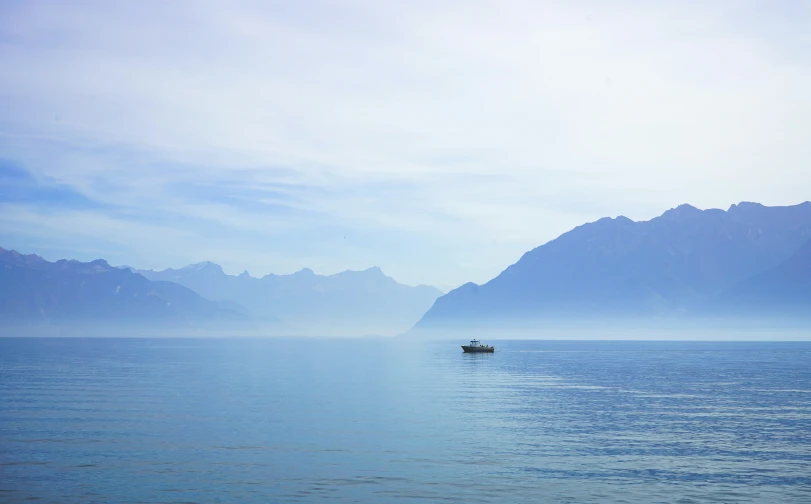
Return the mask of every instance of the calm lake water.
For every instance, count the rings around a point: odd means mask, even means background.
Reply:
[[[464,355],[457,342],[411,343],[377,340],[0,339],[0,502],[11,503],[37,498],[45,502],[567,502],[811,502],[811,343],[587,342],[495,341],[496,354]]]

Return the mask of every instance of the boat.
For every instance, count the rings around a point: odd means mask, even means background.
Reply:
[[[469,345],[462,345],[463,353],[494,353],[495,348],[491,346],[481,344],[479,340],[471,340]]]

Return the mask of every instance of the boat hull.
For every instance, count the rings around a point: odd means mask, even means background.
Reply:
[[[462,346],[464,353],[494,353],[494,347],[481,347],[483,346],[475,347],[463,345]]]

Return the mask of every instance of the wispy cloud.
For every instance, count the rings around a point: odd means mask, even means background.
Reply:
[[[413,283],[455,284],[486,280],[527,250],[588,219],[620,214],[644,219],[685,201],[708,208],[751,199],[781,205],[805,200],[811,183],[809,131],[811,121],[810,7],[798,2],[410,2],[356,2],[5,2],[0,8],[0,63],[6,71],[0,82],[0,155],[38,185],[3,179],[3,236],[22,247],[63,239],[64,249],[106,243],[123,262],[160,266],[210,258],[238,270],[286,272],[306,265],[326,273],[378,264],[395,277]],[[59,202],[69,214],[48,211]]]

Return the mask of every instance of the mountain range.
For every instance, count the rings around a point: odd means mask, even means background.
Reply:
[[[0,248],[0,317],[4,328],[45,324],[55,325],[96,323],[157,324],[183,326],[221,322],[231,325],[245,321],[246,317],[206,299],[186,287],[170,282],[152,282],[140,275],[110,266],[104,259],[85,263],[73,260],[47,261],[36,255],[24,255],[14,251]]]
[[[50,261],[0,248],[0,329],[41,324],[124,322],[139,327],[152,324],[233,328],[250,326],[302,335],[350,335],[403,333],[420,334],[487,328],[535,328],[555,321],[604,323],[613,320],[747,320],[758,318],[811,322],[811,203],[776,208],[745,202],[724,209],[701,210],[684,204],[648,221],[634,221],[625,217],[605,218],[578,227],[530,251],[496,277],[482,285],[468,283],[444,295],[434,287],[401,285],[377,268],[325,276],[306,269],[287,275],[227,275],[219,265],[207,261],[182,268],[157,271],[111,266],[101,259],[86,263],[70,260]]]
[[[71,260],[48,261],[37,255],[26,255],[0,248],[0,323],[11,332],[25,326],[82,327],[92,324],[111,326],[180,328],[197,327],[236,329],[256,329],[275,334],[322,335],[396,334],[408,330],[433,303],[442,292],[430,286],[412,287],[400,284],[375,267],[362,271],[348,271],[328,276],[318,275],[308,268],[290,275],[271,275],[256,279],[246,272],[238,276],[225,274],[219,265],[207,261],[178,269],[155,271],[111,266],[102,258],[88,263]]]
[[[553,240],[528,252],[496,277],[483,285],[468,283],[439,298],[415,327],[415,331],[438,329],[442,330],[519,325],[530,327],[538,323],[564,319],[575,320],[652,317],[678,318],[691,317],[746,316],[757,314],[811,316],[811,203],[782,207],[767,207],[760,204],[744,202],[724,209],[700,210],[689,205],[682,205],[648,221],[636,222],[625,217],[605,218],[577,227]]]
[[[328,276],[315,274],[311,269],[304,269],[289,275],[272,274],[257,278],[245,272],[239,275],[227,275],[219,265],[209,262],[203,262],[182,268],[159,271],[145,270],[132,270],[150,280],[172,282],[185,286],[203,296],[257,319],[278,318],[301,334],[344,334],[348,335],[369,334],[397,334],[409,329],[432,305],[442,292],[433,287],[423,285],[414,287],[404,285],[387,276],[377,266],[361,271],[348,271]]]

